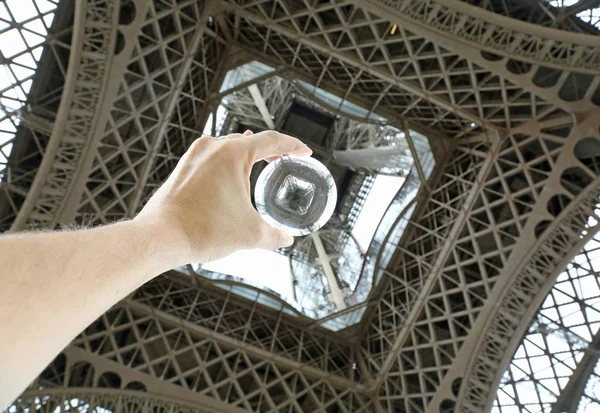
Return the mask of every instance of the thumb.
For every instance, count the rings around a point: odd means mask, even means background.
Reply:
[[[259,243],[261,248],[272,250],[290,246],[294,243],[294,237],[288,233],[283,229],[274,227],[270,225],[263,221],[262,238]]]

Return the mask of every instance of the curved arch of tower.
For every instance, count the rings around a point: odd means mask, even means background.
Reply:
[[[170,271],[140,288],[89,326],[39,376],[8,411],[185,412],[437,412],[594,411],[600,404],[593,387],[600,382],[600,297],[598,252],[600,213],[600,1],[592,0],[310,0],[10,0],[0,3],[0,62],[8,80],[0,82],[0,231],[100,225],[135,215],[199,135],[274,128],[307,138],[314,151],[333,171],[341,193],[335,217],[320,235],[298,242],[295,250],[280,252],[290,258],[296,299],[302,294],[315,305],[306,307],[258,285],[191,265]],[[380,176],[404,180],[365,246],[355,229]]]

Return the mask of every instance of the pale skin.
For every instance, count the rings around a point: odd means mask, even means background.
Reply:
[[[181,159],[171,175],[134,219],[94,229],[64,232],[31,233],[0,236],[0,408],[9,405],[65,346],[80,332],[113,305],[140,286],[167,270],[189,263],[205,263],[228,255],[240,249],[258,248],[273,249],[291,245],[294,239],[282,230],[268,225],[253,208],[250,198],[249,177],[253,163],[263,159],[270,161],[284,154],[307,156],[313,152],[298,139],[272,131],[253,134],[248,130],[245,134],[228,135],[225,139],[202,137],[195,141]]]

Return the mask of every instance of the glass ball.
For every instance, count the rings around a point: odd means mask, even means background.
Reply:
[[[260,215],[269,223],[284,229],[293,236],[307,235],[321,228],[331,217],[335,208],[337,199],[337,190],[333,177],[329,171],[322,163],[311,157],[298,157],[286,155],[272,162],[262,171],[257,180],[255,188],[255,204]]]

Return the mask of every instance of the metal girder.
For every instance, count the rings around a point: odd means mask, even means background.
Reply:
[[[179,99],[179,95],[183,89],[184,82],[186,81],[192,64],[201,40],[205,27],[205,21],[213,11],[212,9],[214,2],[204,7],[201,18],[197,23],[196,29],[193,33],[192,38],[184,53],[180,67],[175,70],[173,82],[173,90],[171,94],[159,104],[160,114],[160,119],[153,132],[147,138],[151,146],[147,149],[149,153],[146,157],[145,162],[139,174],[138,186],[129,205],[128,216],[134,216],[138,211],[142,199],[143,191],[152,169],[161,144],[165,136],[171,117]]]
[[[494,155],[499,149],[498,143],[490,147],[488,157],[479,169],[477,177],[474,184],[471,188],[460,210],[453,220],[453,226],[447,235],[444,243],[437,257],[428,270],[427,277],[419,291],[419,295],[415,300],[415,305],[403,320],[403,325],[399,327],[394,344],[390,348],[386,357],[378,372],[375,382],[377,389],[382,386],[388,375],[393,364],[397,358],[403,344],[411,330],[417,318],[423,309],[426,297],[431,293],[431,289],[435,286],[439,273],[446,262],[459,234],[462,230],[468,216],[482,189],[483,182],[493,166]]]
[[[218,32],[198,24],[202,19],[202,3],[192,0],[186,0],[174,8],[161,3],[154,3],[145,17],[142,30],[152,37],[153,41],[147,41],[144,36],[132,37],[131,41],[135,44],[135,54],[131,56],[127,76],[121,79],[121,86],[101,137],[99,149],[95,156],[83,193],[76,203],[77,220],[89,223],[105,223],[132,214],[166,178],[180,157],[194,140],[200,136],[211,108],[206,98],[218,88],[225,73],[226,58],[229,48]],[[163,136],[156,136],[159,129],[163,130]],[[170,117],[162,112],[170,108]],[[174,52],[173,48],[180,48],[182,53]]]
[[[495,328],[483,327],[488,309],[496,312],[502,285],[512,277],[528,276],[515,270],[520,255],[536,253],[537,249],[532,244],[540,235],[554,213],[550,206],[562,199],[566,181],[560,178],[577,163],[573,149],[591,130],[595,133],[597,121],[587,117],[575,126],[571,116],[549,117],[541,122],[534,121],[513,131],[509,137],[499,142],[499,151],[489,157],[483,154],[479,165],[492,164],[487,173],[473,179],[461,179],[463,188],[437,184],[433,189],[430,205],[421,205],[424,216],[417,218],[424,223],[435,220],[437,231],[416,222],[408,224],[417,231],[398,246],[398,258],[386,270],[387,285],[382,282],[382,295],[363,345],[363,352],[373,376],[378,376],[382,367],[389,373],[382,383],[388,410],[407,408],[417,401],[435,410],[447,399],[465,408],[475,402],[460,394],[458,400],[453,393],[452,383],[457,379],[478,381],[485,374],[501,377],[504,369],[489,362],[500,354],[496,337],[508,336],[517,343],[521,337],[506,327],[508,322],[526,326],[521,311],[513,312],[523,300],[523,284],[509,290],[517,302],[512,301],[495,316],[502,319]],[[464,209],[466,216],[456,239],[451,238],[448,223],[457,224],[456,215],[466,202],[439,196],[447,190],[463,194],[463,200],[471,189],[467,181],[479,187],[479,193],[469,209]],[[584,189],[576,185],[568,190],[571,204],[584,207],[591,212],[590,200],[582,203],[573,198]],[[446,168],[445,175],[462,174],[468,169],[455,159]],[[480,403],[483,389],[469,382],[466,392]],[[545,162],[551,167],[539,174],[529,167]],[[442,252],[449,251],[436,272],[431,267]],[[485,340],[478,351],[468,345],[472,341]],[[530,152],[524,148],[544,148],[547,144],[555,149]],[[409,394],[401,391],[400,383],[413,389]],[[586,188],[592,200],[595,193],[594,185]],[[590,215],[578,212],[579,223]],[[485,406],[477,405],[469,411],[481,411]],[[477,357],[479,361],[472,365],[467,361]],[[505,193],[513,193],[514,199],[505,197]],[[527,207],[516,199],[527,200]],[[555,271],[556,263],[549,263]],[[559,202],[554,208],[563,208]],[[596,172],[587,171],[592,177]],[[579,233],[573,231],[576,240]]]
[[[243,82],[236,86],[225,90],[221,92],[212,95],[208,98],[212,101],[216,101],[220,102],[222,98],[240,90],[246,89],[251,86],[269,79],[274,76],[284,75],[287,69],[286,67],[279,67],[274,70],[265,74]]]
[[[600,69],[600,53],[597,49],[595,36],[557,30],[540,26],[535,26],[472,6],[458,0],[436,0],[425,5],[424,0],[410,0],[399,3],[392,0],[366,0],[372,3],[377,3],[398,11],[408,17],[448,35],[458,38],[479,48],[494,53],[516,57],[535,64],[551,66],[561,70],[585,71],[596,75]],[[574,50],[573,54],[568,53],[556,55],[557,50]]]
[[[592,129],[598,129],[598,120],[589,118],[571,126],[570,136],[555,163],[550,179],[532,212],[535,219],[529,219],[527,224],[529,237],[522,235],[515,245],[514,253],[510,255],[510,265],[506,265],[504,278],[495,285],[495,290],[490,296],[490,301],[482,311],[473,330],[479,332],[471,337],[477,344],[473,347],[467,341],[463,348],[470,360],[465,369],[465,379],[468,383],[463,389],[458,405],[470,412],[476,412],[483,408],[491,408],[493,397],[492,391],[496,389],[503,373],[527,325],[551,285],[551,281],[581,247],[582,238],[587,239],[599,229],[598,225],[588,225],[589,217],[595,214],[599,181],[595,173],[587,170],[591,180],[585,188],[570,187],[558,177],[577,164],[573,148]],[[549,209],[548,204],[564,195],[570,199],[561,215],[555,218]],[[545,230],[540,234],[540,227]]]
[[[90,365],[88,369],[94,377],[107,370],[113,371],[123,377],[121,381],[136,381],[142,383],[150,392],[175,395],[186,400],[219,405],[224,402],[246,410],[262,409],[279,410],[292,406],[301,411],[332,405],[345,412],[368,411],[370,404],[362,394],[365,388],[360,383],[323,370],[322,360],[330,356],[326,341],[310,343],[312,332],[299,335],[299,358],[295,359],[275,354],[282,343],[292,338],[283,320],[269,326],[280,334],[268,337],[274,344],[252,338],[257,334],[264,335],[256,322],[262,312],[255,303],[249,308],[236,307],[233,302],[223,302],[193,287],[180,286],[163,292],[149,285],[146,292],[140,291],[133,297],[113,308],[83,332],[66,352],[67,358],[75,360],[67,363],[67,371],[75,362],[83,360]],[[242,341],[221,333],[222,329],[241,332],[235,319],[248,312],[254,320],[240,336]],[[305,362],[307,356],[314,357],[321,368],[309,366]],[[214,304],[222,305],[217,311],[219,319],[208,315]],[[40,379],[50,376],[64,377],[67,373],[43,373]],[[324,353],[317,354],[311,346],[317,344]],[[144,302],[155,303],[157,298],[162,304],[149,306]],[[251,345],[253,340],[263,348]],[[184,293],[189,295],[190,301],[184,299]]]
[[[383,18],[388,18],[393,15],[393,21],[401,22],[401,25],[423,36],[438,45],[449,49],[465,57],[468,61],[485,68],[505,80],[499,87],[503,89],[507,88],[508,83],[516,85],[530,92],[543,102],[572,111],[585,111],[592,107],[591,102],[574,102],[561,99],[560,92],[567,81],[569,73],[574,72],[565,68],[559,80],[553,84],[544,85],[538,72],[545,69],[547,63],[542,62],[528,63],[526,59],[520,59],[512,53],[508,56],[497,55],[492,58],[488,57],[483,53],[486,49],[480,44],[466,44],[455,36],[450,36],[440,31],[437,25],[427,24],[438,18],[430,16],[418,16],[409,12],[403,12],[397,8],[384,7],[383,1],[372,0],[366,3],[365,8]],[[448,77],[449,73],[444,73],[446,84],[451,85]],[[476,96],[481,105],[481,92],[477,91]],[[463,16],[461,20],[465,26],[467,19]],[[467,29],[459,26],[455,31]],[[431,13],[439,13],[439,10],[435,9]],[[599,76],[599,71],[595,71],[594,75]],[[484,115],[480,110],[479,116]]]
[[[336,277],[329,261],[330,259],[324,247],[318,232],[313,232],[310,236],[313,242],[317,252],[319,262],[323,269],[331,292],[332,299],[339,311],[346,308],[346,305],[343,293],[340,291]]]
[[[144,304],[139,303],[134,300],[126,300],[125,305],[134,310],[154,317],[169,324],[183,327],[187,331],[203,338],[211,339],[226,347],[243,350],[249,355],[256,358],[266,360],[266,359],[283,368],[302,373],[307,377],[319,380],[326,380],[334,386],[343,389],[349,389],[360,392],[365,392],[364,387],[360,384],[336,375],[323,372],[323,371],[283,357],[275,355],[267,351],[252,346],[241,341],[235,340],[222,334],[216,333],[196,324],[184,321],[177,317],[157,310]]]
[[[74,29],[67,73],[60,106],[46,152],[24,203],[11,227],[12,230],[23,230],[26,226],[27,220],[41,221],[43,226],[54,227],[60,203],[68,190],[69,183],[51,177],[64,173],[65,166],[72,171],[80,160],[78,155],[86,144],[87,133],[93,132],[92,125],[98,98],[87,101],[80,98],[90,94],[98,95],[107,81],[105,60],[110,62],[113,52],[116,29],[115,24],[119,11],[112,3],[103,8],[101,4],[88,4],[79,0],[75,9]],[[103,36],[104,44],[100,47],[91,44],[95,33],[85,32],[87,19],[99,21]],[[47,214],[40,211],[33,213],[35,207],[44,211],[51,209],[53,213]],[[82,64],[82,58],[91,60],[86,66]],[[75,175],[69,174],[71,179],[75,179]],[[84,79],[92,79],[85,83]],[[60,194],[57,201],[56,193]],[[43,190],[49,192],[44,195]]]
[[[36,394],[40,389],[50,395],[65,396],[70,394],[74,391],[97,396],[108,395],[122,392],[126,395],[138,395],[138,397],[147,397],[151,400],[178,401],[180,406],[192,407],[197,411],[203,409],[208,412],[230,412],[241,413],[248,410],[241,409],[206,395],[202,395],[189,388],[177,383],[167,382],[164,378],[136,370],[124,365],[117,360],[106,358],[82,348],[70,345],[51,363],[36,381],[23,394],[15,403],[17,409],[24,408],[23,399],[32,394]],[[86,398],[81,398],[82,404],[92,401]],[[133,389],[134,393],[128,393],[128,389]],[[104,378],[113,379],[107,382]],[[49,405],[51,409],[57,407]]]
[[[494,125],[490,124],[485,120],[480,119],[478,116],[459,107],[424,90],[402,80],[401,78],[392,76],[383,71],[368,65],[353,56],[345,54],[328,45],[319,42],[314,39],[269,20],[262,16],[248,12],[239,6],[232,5],[228,5],[227,8],[238,15],[245,18],[254,23],[268,28],[285,36],[298,41],[303,44],[308,46],[368,73],[400,88],[414,95],[427,100],[478,125],[481,125],[491,129],[497,129]]]
[[[570,379],[552,408],[551,413],[576,413],[587,383],[598,361],[600,348],[600,334],[596,334],[587,348],[585,354]]]
[[[261,115],[264,122],[268,127],[270,129],[274,129],[275,125],[273,121],[272,116],[266,105],[265,101],[261,93],[256,84],[248,86],[248,90],[250,93]]]
[[[190,279],[180,274],[171,273],[168,280],[158,280],[137,291],[132,298],[158,311],[177,316],[178,318],[235,340],[281,356],[290,360],[296,360],[306,365],[318,368],[330,375],[342,376],[349,380],[354,380],[355,371],[352,367],[353,349],[347,346],[346,339],[343,335],[330,337],[322,327],[315,326],[313,320],[288,315],[286,311],[275,312],[260,304],[259,300],[249,302],[239,298],[231,292],[214,286],[210,281],[195,275]]]

